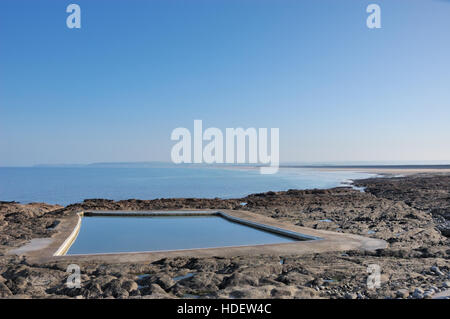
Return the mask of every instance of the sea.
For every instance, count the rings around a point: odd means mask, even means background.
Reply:
[[[161,164],[131,165],[100,165],[58,166],[11,167],[0,167],[0,201],[14,201],[22,203],[39,202],[64,205],[81,202],[85,199],[102,198],[115,200],[134,199],[181,198],[239,198],[250,194],[271,191],[283,191],[291,189],[324,189],[348,184],[350,180],[371,177],[375,174],[338,170],[334,171],[311,168],[280,168],[278,173],[271,175],[261,175],[259,170],[251,167],[225,167],[165,165]]]

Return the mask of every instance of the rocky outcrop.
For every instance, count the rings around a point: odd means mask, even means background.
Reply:
[[[22,297],[45,298],[278,298],[431,298],[445,294],[449,287],[449,239],[445,230],[448,220],[450,192],[450,177],[446,175],[419,175],[401,178],[366,179],[354,183],[367,189],[364,193],[345,187],[322,190],[295,190],[254,194],[240,199],[172,199],[115,201],[103,199],[92,199],[65,207],[43,204],[25,205],[0,201],[0,298]],[[246,210],[298,225],[319,229],[358,234],[383,239],[389,242],[389,248],[373,252],[359,251],[336,252],[296,256],[237,256],[229,258],[165,258],[152,263],[124,263],[110,264],[80,261],[81,288],[69,288],[66,283],[68,275],[66,262],[54,262],[46,264],[29,264],[25,258],[4,254],[9,250],[20,246],[32,239],[52,236],[61,219],[80,210],[121,210],[182,209],[233,209]],[[378,265],[380,270],[380,286],[372,290],[367,283],[369,265]]]

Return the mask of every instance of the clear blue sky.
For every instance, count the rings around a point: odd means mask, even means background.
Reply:
[[[311,161],[450,160],[450,0],[399,0],[377,1],[347,0],[294,1],[290,0],[109,0],[36,1],[0,0],[0,166],[46,163],[87,163],[94,162],[170,160],[170,132],[177,127],[192,128],[194,119],[202,119],[205,127],[280,127],[281,161]],[[372,31],[366,27],[366,6],[376,2],[382,7],[382,29]],[[82,10],[82,28],[74,31],[66,27],[66,5],[78,3]]]

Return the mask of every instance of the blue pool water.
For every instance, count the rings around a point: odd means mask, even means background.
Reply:
[[[338,186],[346,179],[364,178],[371,175],[344,171],[332,172],[319,171],[311,169],[292,168],[280,169],[278,173],[273,175],[261,175],[258,170],[246,169],[230,169],[203,167],[154,166],[138,167],[108,167],[86,166],[84,167],[41,167],[19,168],[0,168],[0,200],[4,201],[33,202],[42,202],[66,205],[90,198],[104,198],[118,200],[134,198],[139,199],[172,198],[176,197],[221,198],[238,198],[254,193],[293,189],[326,188]]]
[[[293,242],[296,240],[232,222],[218,216],[172,217],[95,217],[83,217],[80,231],[77,238],[68,251],[67,255],[80,254],[111,253],[189,249],[266,244],[285,243]]]

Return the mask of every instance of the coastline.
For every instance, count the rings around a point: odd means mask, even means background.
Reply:
[[[380,175],[380,177],[387,176],[387,177],[395,175],[403,175],[405,176],[421,174],[450,174],[450,169],[446,168],[358,168],[317,168],[317,170],[324,171],[348,171]]]
[[[188,198],[113,201],[104,199],[92,199],[65,207],[43,204],[0,203],[0,298],[20,297],[25,298],[75,297],[80,298],[182,298],[187,295],[202,298],[428,298],[448,294],[449,266],[449,218],[450,174],[423,173],[404,177],[374,178],[352,181],[355,186],[364,187],[365,193],[348,187],[261,193],[234,199],[210,199]],[[24,262],[24,255],[7,254],[12,250],[17,249],[33,239],[58,237],[59,222],[75,214],[82,209],[113,210],[215,209],[241,210],[289,224],[315,230],[366,236],[387,241],[390,246],[372,252],[356,249],[341,252],[333,251],[300,255],[275,253],[255,255],[241,254],[219,258],[211,256],[199,257],[180,256],[160,259],[149,263],[124,260],[110,262],[79,260],[83,281],[82,288],[69,289],[64,285],[68,261],[54,261],[42,264]],[[367,289],[367,267],[370,263],[381,266],[381,287],[375,290]],[[181,280],[175,279],[188,274],[193,274]],[[46,285],[35,284],[45,279]]]

